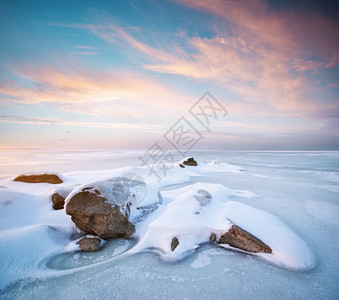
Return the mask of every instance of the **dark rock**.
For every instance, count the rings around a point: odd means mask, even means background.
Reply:
[[[194,159],[192,156],[191,158],[189,158],[185,161],[183,163],[184,165],[189,166],[197,166],[198,164]]]
[[[185,168],[185,166],[181,164],[178,165],[182,168]]]
[[[15,178],[14,181],[16,181],[28,183],[42,183],[59,184],[63,183],[63,182],[58,175],[54,174],[35,174],[31,175],[21,175]]]
[[[271,248],[264,243],[259,239],[243,229],[235,225],[232,225],[232,227],[228,232],[221,236],[220,241],[219,239],[219,244],[227,244],[233,247],[250,252],[259,252],[272,253],[272,252]]]
[[[179,242],[177,238],[175,236],[172,240],[171,245],[171,251],[174,251],[179,244]]]
[[[216,234],[214,233],[213,232],[210,236],[210,242],[213,243],[216,241]]]
[[[54,209],[57,210],[63,209],[64,207],[65,200],[70,193],[72,192],[75,187],[74,184],[73,186],[69,186],[55,189],[53,191],[53,195],[52,193],[51,199],[53,206]]]
[[[55,210],[59,210],[64,208],[65,197],[62,196],[56,192],[52,195],[52,199],[53,207]]]
[[[101,240],[98,238],[91,238],[85,237],[78,241],[77,243],[83,251],[87,252],[91,252],[100,250],[101,248],[100,244]]]
[[[71,216],[72,220],[76,225],[77,227],[86,232],[94,234],[102,238],[111,238],[124,237],[126,238],[133,234],[134,230],[134,225],[129,222],[128,217],[124,215],[127,211],[121,213],[121,207],[113,202],[112,198],[108,203],[108,200],[94,192],[85,190],[74,195],[68,202],[66,206],[66,213]],[[119,191],[115,191],[119,200],[123,196]]]

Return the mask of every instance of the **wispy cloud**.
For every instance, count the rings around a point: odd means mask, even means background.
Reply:
[[[72,47],[78,49],[75,51],[71,51],[72,54],[79,55],[97,55],[100,53],[96,50],[98,50],[98,48],[92,46],[82,45],[76,45]]]
[[[99,25],[76,24],[70,25],[76,28],[86,29],[110,43],[121,46],[125,45],[126,49],[132,48],[145,57],[144,68],[158,73],[175,74],[180,75],[200,81],[212,81],[236,93],[241,99],[255,103],[266,104],[290,115],[309,118],[316,117],[331,117],[334,109],[338,107],[334,93],[327,93],[326,101],[316,96],[324,93],[335,75],[332,69],[339,64],[339,54],[337,41],[339,37],[339,33],[337,24],[320,15],[316,14],[306,17],[296,13],[283,14],[271,11],[265,1],[194,1],[186,0],[179,3],[211,14],[218,18],[213,27],[215,36],[211,38],[191,37],[180,41],[182,46],[172,41],[162,47],[156,47],[142,41],[138,31],[138,38],[131,32],[114,24],[109,18],[103,18],[103,24]]]
[[[70,53],[74,54],[83,55],[96,55],[100,54],[98,52],[84,51],[73,51]]]
[[[67,126],[83,127],[104,128],[129,129],[132,129],[137,131],[150,132],[158,132],[156,128],[161,128],[161,125],[148,124],[144,123],[144,124],[128,122],[90,122],[78,121],[66,120],[47,118],[40,118],[27,116],[7,115],[0,115],[0,122],[5,123],[25,124],[30,125],[44,125]]]
[[[98,50],[98,48],[92,46],[80,45],[76,45],[72,47],[80,49],[93,50]]]
[[[59,61],[58,67],[45,63],[40,63],[37,67],[26,63],[8,67],[12,73],[27,81],[24,85],[11,81],[4,81],[0,83],[0,101],[13,100],[17,102],[29,104],[46,103],[51,103],[60,107],[65,110],[93,115],[105,115],[120,118],[131,118],[143,120],[148,118],[155,119],[159,116],[159,111],[167,112],[167,117],[177,112],[183,104],[192,102],[191,98],[167,87],[163,84],[146,76],[131,72],[123,72],[115,73],[92,67],[86,67],[77,60],[70,58],[66,55],[63,62]]]

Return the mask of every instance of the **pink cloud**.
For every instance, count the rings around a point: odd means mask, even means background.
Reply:
[[[141,120],[158,116],[160,111],[165,112],[167,116],[176,115],[182,106],[187,102],[187,107],[195,100],[168,87],[157,81],[140,74],[129,72],[110,72],[95,68],[85,67],[78,61],[65,57],[58,68],[47,63],[36,66],[25,64],[10,67],[12,73],[25,79],[29,85],[22,85],[9,81],[0,83],[0,101],[3,102],[9,99],[26,104],[47,103],[55,104],[65,110],[93,115],[104,115],[119,118],[132,118]]]
[[[171,41],[163,48],[155,47],[141,41],[141,34],[139,30],[137,39],[132,32],[115,25],[109,19],[105,19],[103,25],[76,25],[88,30],[110,43],[130,49],[131,47],[147,59],[144,68],[159,73],[176,74],[202,81],[211,80],[234,92],[243,100],[256,103],[266,104],[289,114],[304,117],[311,117],[321,112],[327,114],[334,101],[333,95],[326,99],[326,103],[313,95],[324,92],[328,85],[310,76],[322,74],[328,69],[338,65],[339,61],[337,40],[339,40],[337,26],[333,22],[320,15],[314,14],[306,17],[294,12],[281,13],[272,11],[265,1],[258,0],[250,1],[222,1],[184,0],[179,3],[212,14],[218,18],[213,26],[215,34],[214,38],[184,37],[186,49]]]
[[[41,118],[26,116],[4,115],[0,115],[0,123],[10,123],[32,125],[48,125],[65,126],[86,127],[101,128],[124,129],[132,129],[136,131],[149,132],[158,132],[158,129],[162,130],[161,125],[148,124],[150,123],[137,124],[132,122],[90,122],[66,120],[51,118]]]

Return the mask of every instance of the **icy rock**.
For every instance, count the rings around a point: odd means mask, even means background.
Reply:
[[[194,196],[198,201],[202,207],[203,207],[210,203],[212,198],[211,194],[208,191],[204,190],[198,190],[199,195],[194,195]]]
[[[198,165],[196,161],[195,161],[193,157],[189,158],[187,160],[183,161],[183,164],[187,166],[196,166]]]
[[[198,193],[202,195],[204,197],[208,199],[212,199],[212,196],[211,195],[208,191],[201,189],[197,191],[199,192]]]
[[[91,252],[100,250],[102,248],[100,244],[101,244],[101,242],[100,238],[90,237],[85,237],[78,241],[77,243],[83,251],[87,252]]]
[[[125,188],[111,181],[104,181],[102,182],[98,182],[98,187],[86,187],[76,193],[71,193],[66,200],[66,213],[71,216],[72,220],[78,228],[88,233],[94,234],[102,238],[113,238],[124,237],[126,238],[133,234],[134,230],[134,225],[129,222],[128,217],[129,211],[127,206],[122,203],[122,199],[128,199]],[[100,189],[104,190],[107,196],[112,195],[108,198],[103,196]],[[120,205],[117,204],[118,201]]]
[[[264,243],[259,239],[243,229],[233,224],[231,228],[226,234],[222,235],[219,241],[219,244],[227,244],[233,247],[250,252],[257,252],[272,253],[271,248]],[[212,240],[212,234],[211,236],[211,242]]]
[[[32,174],[28,175],[20,175],[13,180],[16,181],[28,183],[42,183],[59,184],[63,183],[63,180],[56,174]]]

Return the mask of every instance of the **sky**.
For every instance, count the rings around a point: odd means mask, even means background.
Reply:
[[[339,17],[338,4],[334,1],[267,1],[261,0],[235,1],[221,0],[101,1],[81,0],[5,1],[0,2],[0,149],[57,149],[68,150],[149,149],[156,145],[163,149],[288,150],[339,150]]]

